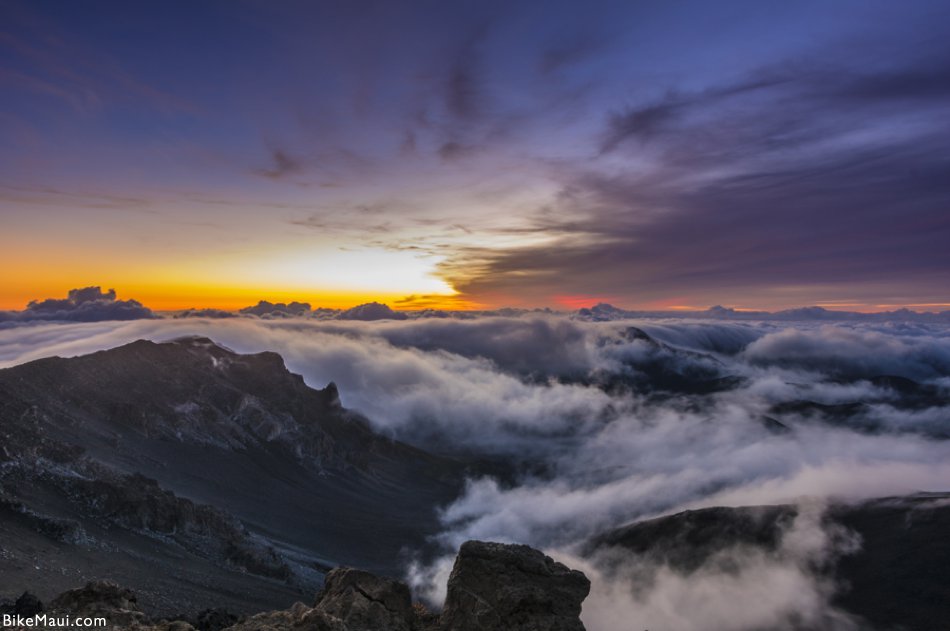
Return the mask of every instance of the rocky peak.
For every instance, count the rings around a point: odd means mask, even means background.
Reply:
[[[413,631],[413,612],[409,588],[403,583],[390,578],[380,578],[368,572],[350,568],[336,568],[326,576],[324,589],[318,594],[314,610],[342,620],[349,631],[374,631],[378,629],[386,629],[390,631]]]
[[[528,546],[473,541],[462,544],[449,580],[447,595],[441,618],[441,628],[447,631],[583,631],[584,627],[579,617],[582,603],[590,592],[590,582],[582,572],[573,570]]]
[[[383,450],[386,442],[373,435],[365,419],[343,409],[338,388],[332,381],[323,391],[308,387],[301,376],[289,371],[278,353],[239,354],[203,336],[189,336],[162,343],[139,340],[114,349],[69,359],[47,358],[0,371],[0,399],[5,399],[7,417],[20,418],[31,406],[58,429],[83,426],[89,438],[94,435],[139,440],[144,436],[237,449],[281,446],[298,458],[321,468],[352,466],[350,455],[370,449],[375,442]]]
[[[342,404],[338,388],[334,381],[330,381],[324,389],[320,392],[327,406],[332,409],[342,409]]]

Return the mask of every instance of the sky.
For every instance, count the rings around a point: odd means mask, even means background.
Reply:
[[[0,19],[0,309],[22,309],[30,300],[64,296],[69,288],[103,285],[156,309],[243,307],[259,300],[306,300],[316,307],[344,307],[376,299],[398,308],[575,307],[606,301],[627,308],[669,309],[723,306],[768,309],[813,305],[860,311],[950,309],[950,7],[946,2],[358,2],[69,2],[1,0]]]

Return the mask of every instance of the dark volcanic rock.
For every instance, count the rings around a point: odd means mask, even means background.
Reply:
[[[107,610],[123,609],[130,610],[137,610],[137,598],[131,590],[121,587],[114,582],[102,580],[87,583],[84,587],[70,590],[60,595],[51,602],[51,608],[55,610],[84,611],[91,607]]]
[[[914,629],[927,630],[950,629],[950,537],[950,493],[921,493],[912,496],[875,500],[854,506],[833,507],[829,512],[829,517],[862,537],[862,546],[859,553],[842,557],[834,569],[840,589],[835,602],[845,609],[860,615],[878,629]]]
[[[56,597],[50,604],[50,609],[54,611],[65,611],[77,616],[90,617],[102,616],[106,618],[110,624],[128,626],[142,623],[146,618],[139,608],[136,595],[130,590],[122,587],[111,581],[100,580],[87,583],[84,587],[70,590]]]
[[[27,591],[22,594],[14,603],[0,605],[0,613],[6,613],[25,617],[31,617],[42,612],[44,609],[43,604],[37,596]]]
[[[570,569],[528,546],[470,541],[462,545],[448,585],[448,593],[441,618],[411,604],[409,588],[401,582],[350,568],[337,568],[328,574],[324,589],[318,594],[315,606],[310,608],[299,602],[287,610],[260,613],[229,628],[233,631],[443,631],[585,631],[579,617],[582,602],[589,592],[591,585],[583,573]]]
[[[583,631],[584,627],[579,617],[582,603],[590,591],[590,582],[582,572],[570,569],[528,546],[469,541],[462,545],[449,580],[447,595],[441,619],[442,628],[448,631]]]
[[[216,608],[203,610],[196,615],[194,627],[199,631],[220,631],[235,624],[239,618],[235,615],[222,608]]]
[[[378,629],[385,629],[393,631],[411,631],[414,614],[409,589],[405,584],[390,578],[381,578],[367,572],[350,568],[336,568],[327,575],[324,589],[318,594],[316,604],[314,609],[342,620],[349,631],[374,631]]]
[[[309,607],[297,601],[291,608],[285,610],[265,612],[250,617],[230,627],[228,631],[349,631],[348,627],[340,620]]]
[[[401,446],[372,432],[366,419],[341,409],[339,393],[334,385],[323,391],[307,387],[301,376],[288,372],[280,355],[270,352],[242,356],[201,337],[188,337],[161,344],[140,340],[115,349],[69,359],[47,358],[0,371],[0,416],[11,419],[36,415],[39,427],[54,425],[51,437],[74,435],[88,449],[96,438],[142,442],[151,439],[163,439],[210,448],[237,450],[268,449],[320,470],[367,469],[374,454],[393,455]]]

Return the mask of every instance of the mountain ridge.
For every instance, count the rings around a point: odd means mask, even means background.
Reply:
[[[167,594],[166,605],[186,596],[183,589],[144,575],[142,558],[160,568],[186,558],[198,595],[217,596],[211,583],[238,594],[243,583],[265,595],[253,606],[232,597],[225,604],[260,608],[279,605],[301,591],[317,588],[328,568],[342,563],[385,573],[400,572],[405,551],[422,548],[438,527],[435,508],[453,500],[462,484],[463,465],[375,433],[364,417],[343,407],[335,384],[313,390],[273,352],[239,355],[203,337],[188,337],[160,343],[140,340],[109,350],[72,358],[46,358],[0,370],[0,490],[9,520],[0,524],[12,541],[29,542],[5,547],[3,582],[11,584],[29,575],[34,565],[51,583],[50,589],[67,586],[60,568],[72,568],[91,576],[102,559],[112,559],[127,585]],[[37,537],[23,521],[76,535]],[[97,561],[91,551],[104,546],[110,550]]]

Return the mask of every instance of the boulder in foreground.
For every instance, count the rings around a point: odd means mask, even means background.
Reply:
[[[414,613],[409,588],[403,583],[391,578],[380,578],[368,572],[350,568],[336,568],[327,575],[324,587],[318,595],[314,610],[342,620],[349,631],[373,631],[380,629],[395,631],[412,631]]]
[[[528,546],[469,541],[462,545],[449,580],[447,595],[441,619],[441,627],[447,631],[585,631],[579,617],[582,603],[590,592],[590,582],[582,572],[573,570]]]

